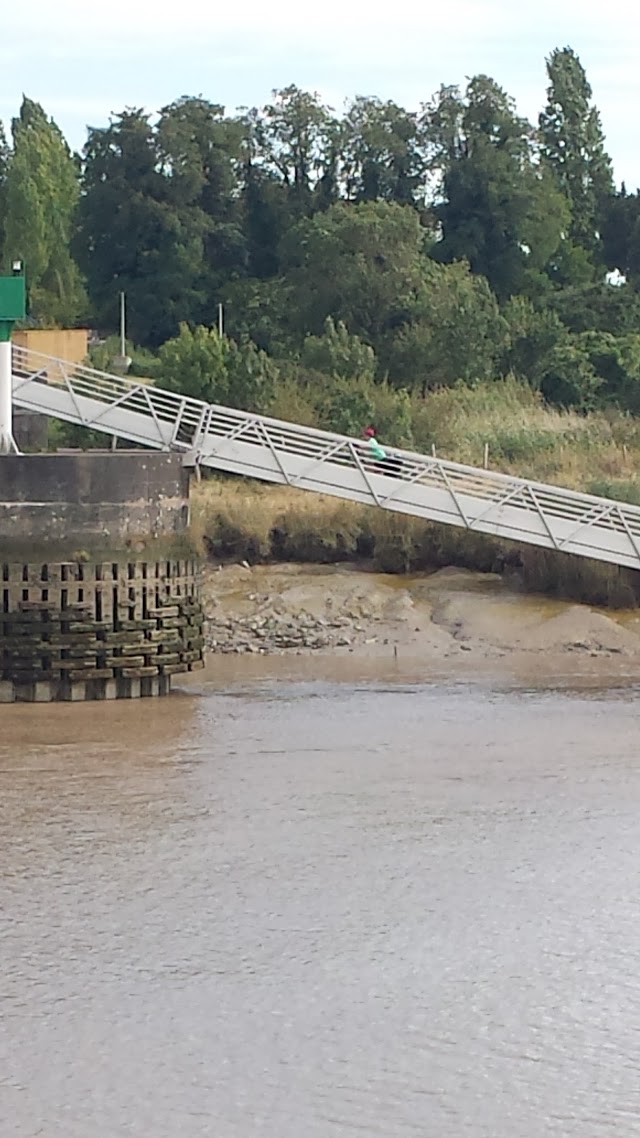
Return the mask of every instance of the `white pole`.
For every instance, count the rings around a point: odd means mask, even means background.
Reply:
[[[223,306],[220,302],[218,305],[218,329],[219,335],[222,339],[223,333]]]
[[[120,326],[121,348],[121,357],[124,359],[126,355],[126,339],[125,316],[125,291],[120,291]]]
[[[6,454],[15,452],[16,448],[13,438],[12,405],[12,352],[10,340],[0,340],[0,453]]]

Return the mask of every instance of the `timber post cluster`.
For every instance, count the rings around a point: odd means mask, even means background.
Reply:
[[[99,700],[167,695],[174,677],[203,668],[204,616],[200,599],[200,567],[188,538],[188,479],[178,456],[125,452],[109,454],[89,452],[72,455],[6,456],[0,460],[1,487],[14,495],[0,501],[0,703]],[[19,489],[27,491],[20,502]]]
[[[2,611],[0,615],[0,702],[19,700],[40,701],[127,698],[167,694],[173,676],[203,667],[204,619],[198,596],[198,575],[195,561],[82,564],[2,565]]]

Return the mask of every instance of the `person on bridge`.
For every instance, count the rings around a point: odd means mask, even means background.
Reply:
[[[377,461],[383,461],[387,459],[387,454],[385,450],[378,441],[376,428],[370,425],[364,431],[364,436],[368,441],[370,453]]]
[[[381,445],[377,437],[377,431],[375,427],[370,425],[363,432],[364,436],[368,441],[368,448],[373,459],[380,470],[385,473],[390,474],[396,474],[401,472],[402,466],[402,459],[398,456],[390,455],[386,449]]]

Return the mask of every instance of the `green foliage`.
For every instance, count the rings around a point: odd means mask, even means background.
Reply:
[[[80,191],[76,164],[60,130],[52,120],[48,119],[40,106],[24,97],[19,115],[12,123],[13,148],[10,156],[4,155],[6,174],[2,191],[4,213],[3,236],[5,257],[8,262],[18,258],[24,262],[27,277],[31,318],[43,325],[73,325],[85,311],[86,298],[78,267],[71,254],[70,248]]]
[[[407,391],[399,391],[384,383],[374,383],[370,378],[360,377],[350,380],[339,377],[334,377],[316,389],[315,398],[319,427],[354,437],[361,437],[364,429],[370,424],[374,424],[382,441],[399,446],[409,447],[412,443],[410,400]]]
[[[332,118],[328,109],[320,103],[318,95],[305,92],[291,84],[285,89],[273,91],[273,102],[254,114],[256,140],[260,146],[266,168],[282,180],[290,210],[294,217],[304,216],[312,210],[313,191],[320,188],[320,183],[331,167],[334,157],[332,143]]]
[[[265,413],[271,402],[279,374],[277,366],[264,352],[260,350],[250,341],[245,340],[238,344],[234,341],[227,341],[228,349],[227,363],[228,389],[227,401],[229,405],[245,410],[251,410]]]
[[[391,101],[383,102],[375,98],[357,97],[347,110],[342,131],[342,177],[345,183],[347,199],[351,201],[388,201],[403,205],[419,205],[424,192],[427,165],[421,129],[416,115],[408,112]]]
[[[595,405],[602,382],[593,365],[586,347],[575,338],[568,338],[557,343],[550,352],[545,365],[545,372],[540,385],[541,390],[550,403],[563,407],[591,408]]]
[[[141,348],[128,341],[125,345],[125,350],[132,362],[128,372],[129,376],[136,378],[155,379],[159,374],[159,359],[155,354],[147,349]],[[89,362],[92,367],[105,372],[113,372],[116,366],[116,359],[121,355],[121,344],[120,337],[115,334],[90,347],[89,354]]]
[[[390,375],[397,381],[422,391],[463,380],[468,382],[489,378],[496,374],[496,366],[507,337],[507,325],[500,313],[497,301],[484,278],[472,275],[467,264],[439,265],[433,262],[425,262],[422,283],[407,311],[407,322],[389,337],[385,360]]]
[[[538,292],[544,285],[542,272],[558,248],[569,219],[568,205],[546,170],[538,164],[531,140],[532,132],[528,123],[517,115],[512,99],[491,79],[479,75],[469,82],[464,97],[454,88],[443,89],[427,111],[427,119],[433,138],[433,161],[440,174],[441,196],[433,208],[442,235],[433,252],[443,263],[467,259],[473,272],[485,276],[501,302],[518,293]]]
[[[333,383],[325,386],[319,406],[319,419],[321,427],[349,436],[360,436],[366,426],[374,420],[373,392],[369,386],[364,386],[340,379]]]
[[[376,371],[376,358],[374,350],[358,337],[350,334],[345,324],[341,321],[336,325],[331,317],[327,317],[322,336],[306,336],[302,347],[301,362],[304,367],[335,377],[373,379]]]
[[[445,87],[417,114],[390,101],[358,96],[339,116],[315,94],[292,85],[276,91],[267,105],[231,113],[206,99],[183,96],[163,107],[154,119],[134,107],[89,132],[81,162],[72,157],[59,130],[38,105],[25,98],[8,147],[0,132],[0,238],[3,257],[26,260],[32,315],[41,323],[89,321],[105,341],[90,355],[96,366],[109,371],[118,352],[118,293],[126,292],[133,375],[205,399],[357,435],[371,421],[390,445],[443,446],[454,437],[438,417],[451,391],[453,418],[467,441],[458,453],[480,462],[485,441],[505,465],[539,463],[551,473],[557,451],[530,420],[543,404],[586,412],[595,407],[640,413],[640,195],[614,190],[600,122],[585,73],[575,52],[567,48],[550,53],[549,90],[537,131],[520,116],[511,97],[489,76],[477,75],[464,88]],[[499,401],[509,411],[516,390],[534,399],[483,440],[459,423],[464,400]],[[604,263],[626,275],[626,283],[605,283]],[[211,329],[222,304],[226,337]]]
[[[505,347],[501,361],[502,374],[512,373],[520,379],[527,380],[536,389],[540,389],[552,353],[557,346],[567,341],[567,330],[554,310],[539,307],[526,297],[518,296],[510,299],[503,311],[507,332]]]
[[[303,340],[306,333],[321,335],[327,316],[345,324],[349,331],[372,345],[375,351],[392,328],[406,320],[420,290],[427,260],[424,251],[424,235],[418,214],[411,208],[383,202],[368,202],[356,205],[339,202],[326,211],[301,222],[287,235],[283,247],[283,267],[286,274],[286,310],[281,317],[294,339]]]
[[[610,159],[606,153],[599,111],[591,104],[592,92],[579,58],[571,48],[556,49],[547,61],[549,83],[547,104],[539,119],[542,152],[570,206],[572,214],[568,237],[596,263],[601,259],[598,221],[602,205],[614,188]]]
[[[624,183],[619,193],[607,196],[601,204],[600,217],[605,263],[610,270],[619,270],[636,289],[640,283],[640,191],[628,195]]]
[[[190,217],[195,229],[202,225],[203,241],[203,275],[206,294],[215,295],[232,274],[244,271],[248,260],[247,238],[243,228],[242,208],[237,188],[237,170],[243,154],[244,130],[241,123],[225,116],[224,108],[201,98],[183,97],[163,108],[154,133],[167,199],[180,216]]]
[[[272,400],[278,371],[273,362],[250,342],[239,344],[219,335],[216,329],[198,326],[193,329],[182,323],[178,336],[162,345],[159,354],[159,384],[167,389],[212,403],[222,404],[245,410],[264,411]]]
[[[640,294],[629,284],[617,284],[600,283],[559,289],[550,297],[548,307],[557,314],[563,323],[571,332],[580,333],[592,330],[620,335],[640,330]]]
[[[201,183],[195,177],[178,177],[162,172],[169,160],[160,139],[140,110],[125,111],[106,128],[91,128],[84,153],[83,194],[80,204],[77,243],[78,257],[87,277],[90,298],[100,323],[113,327],[117,320],[119,291],[126,291],[129,328],[136,343],[155,347],[174,334],[185,315],[199,318],[205,305],[203,262],[205,236],[209,230],[209,220],[199,202]]]
[[[610,333],[589,331],[575,338],[588,359],[600,381],[600,396],[602,402],[615,404],[636,414],[640,413],[640,333],[629,333],[623,336],[614,336]]]
[[[0,254],[4,248],[4,233],[6,221],[6,181],[9,158],[9,149],[1,120],[0,123]]]
[[[281,373],[273,384],[271,396],[265,410],[270,417],[312,427],[319,427],[319,419],[315,398],[317,393],[312,386],[304,386],[300,383],[296,374],[285,374]],[[320,382],[324,382],[325,377],[319,376]]]
[[[640,482],[636,479],[625,480],[621,479],[598,479],[591,480],[585,488],[586,492],[599,497],[608,498],[640,506]]]
[[[227,368],[228,350],[226,342],[215,329],[199,326],[193,329],[184,323],[180,325],[179,335],[163,344],[159,352],[160,366],[160,385],[170,390],[209,402],[223,403],[228,393]]]

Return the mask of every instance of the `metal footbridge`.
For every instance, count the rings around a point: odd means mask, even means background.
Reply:
[[[147,384],[45,356],[14,345],[12,361],[13,400],[16,407],[67,421],[143,447],[184,452],[185,464],[207,467],[345,499],[505,538],[632,568],[640,568],[640,507],[393,448],[386,462],[377,460],[363,441],[204,402]]]

